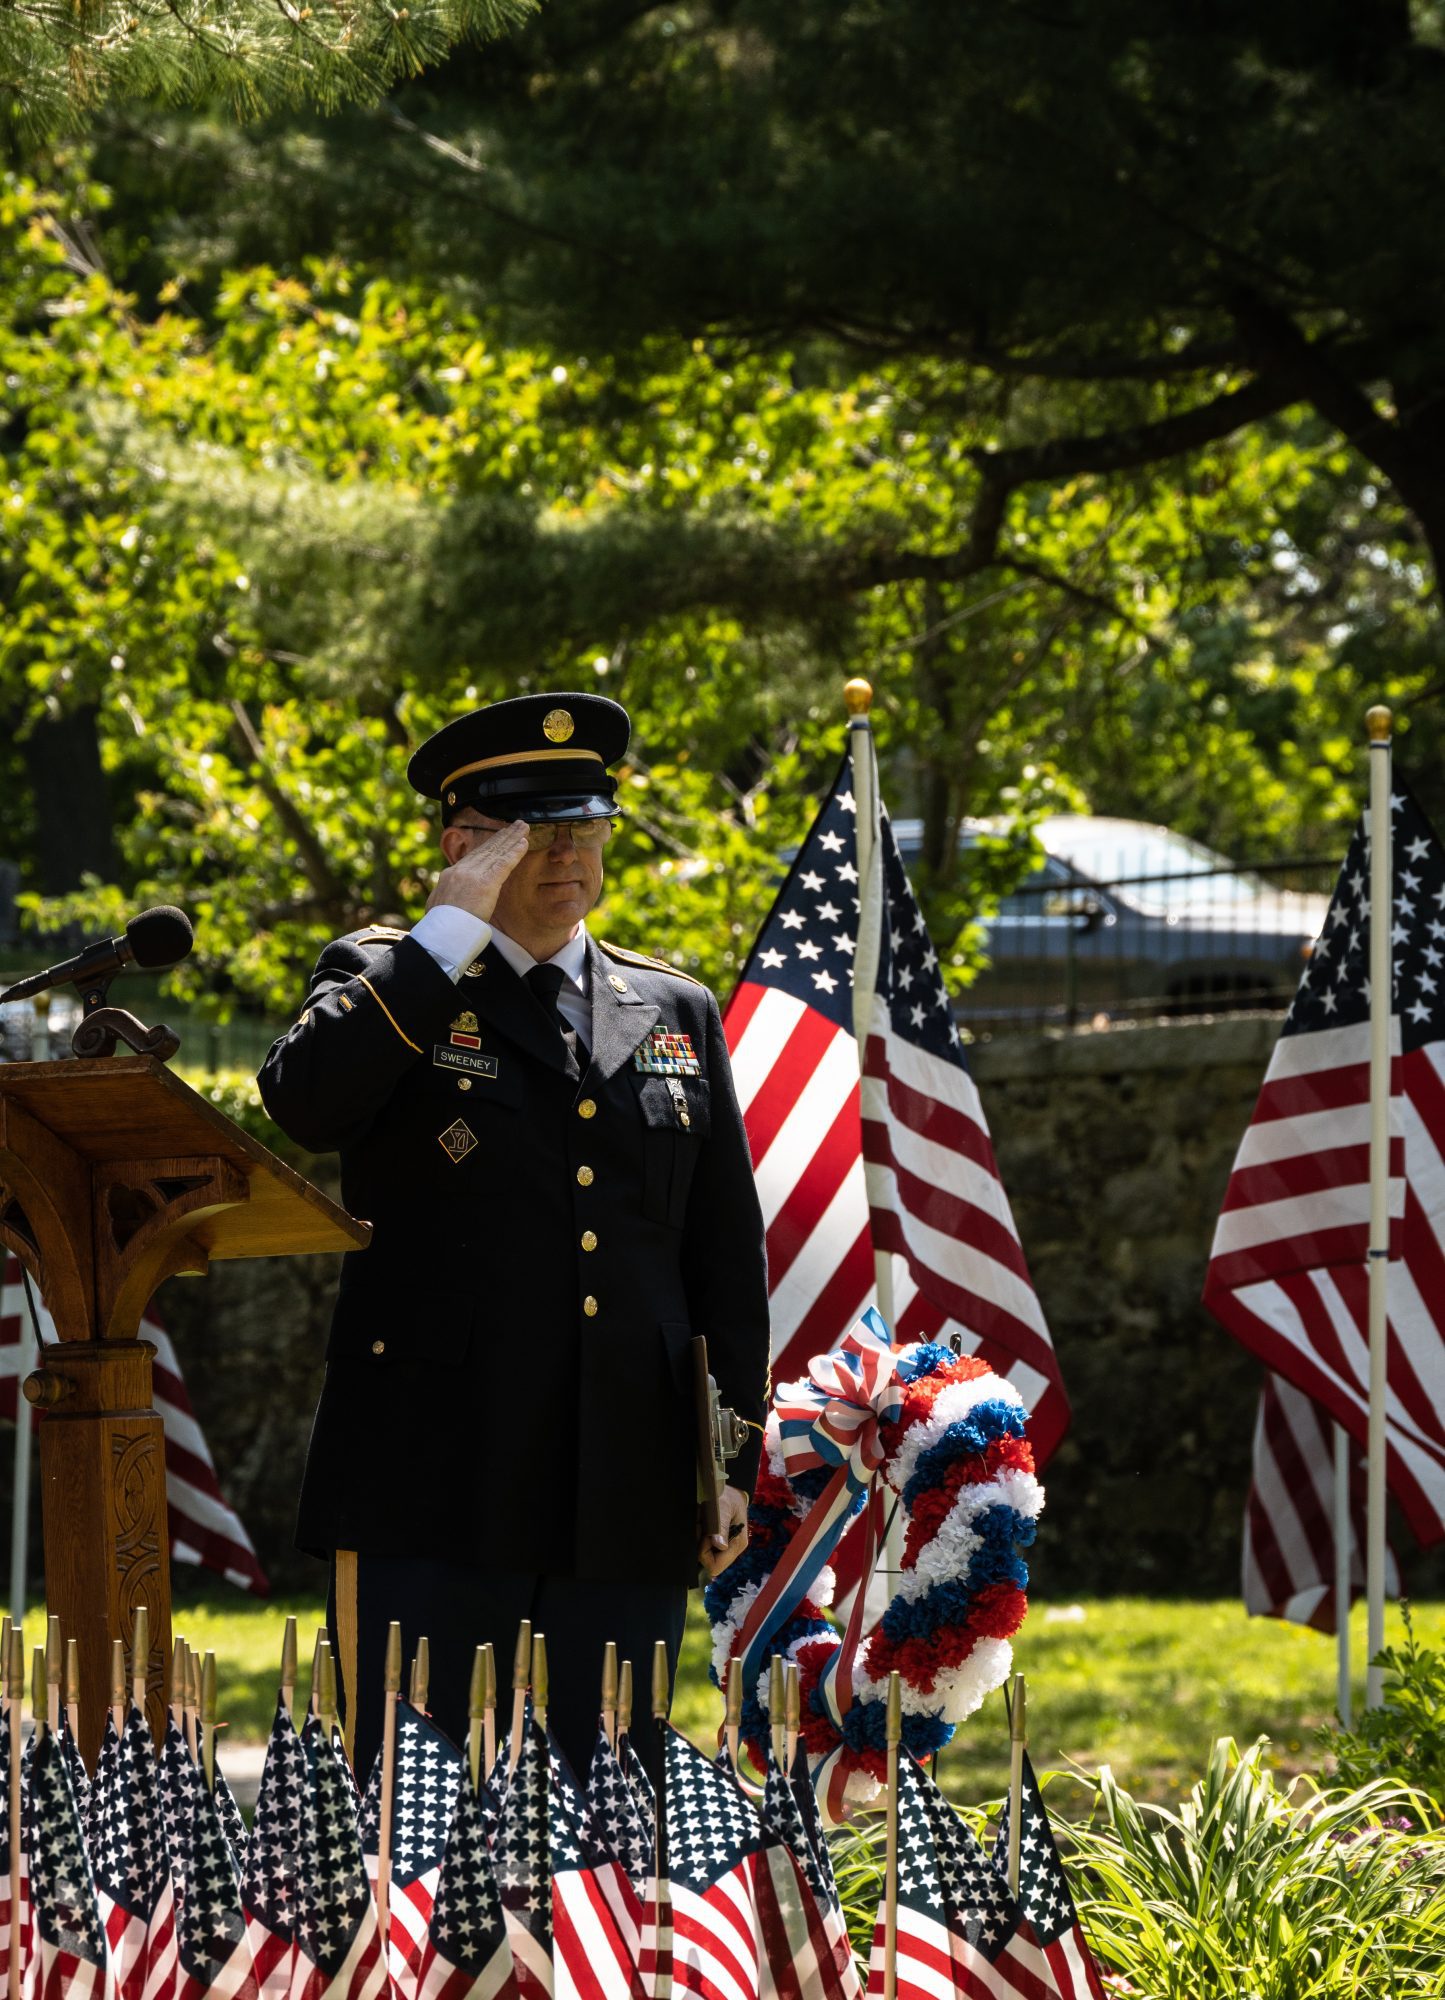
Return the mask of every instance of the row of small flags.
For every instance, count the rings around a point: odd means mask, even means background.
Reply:
[[[296,1727],[293,1620],[252,1828],[249,1833],[215,1758],[215,1668],[178,1644],[159,1754],[144,1709],[148,1634],[139,1630],[133,1679],[118,1659],[104,1741],[93,1777],[76,1749],[74,1703],[63,1699],[55,1620],[48,1649],[36,1649],[31,1732],[22,1733],[23,1633],[4,1631],[5,1707],[0,1727],[0,1984],[16,2000],[565,2000],[864,2000],[938,2000],[947,1993],[1066,2000],[1102,1997],[1033,1774],[1024,1764],[1017,1887],[1010,1891],[1008,1812],[993,1855],[987,1855],[929,1775],[904,1755],[894,1796],[896,1854],[865,1980],[855,1961],[804,1752],[793,1731],[774,1730],[761,1791],[744,1783],[726,1747],[712,1760],[665,1720],[669,1699],[665,1653],[654,1664],[653,1704],[665,1733],[662,1801],[629,1742],[630,1672],[602,1717],[586,1781],[577,1778],[547,1727],[545,1639],[521,1633],[510,1729],[496,1741],[491,1648],[479,1648],[470,1743],[459,1750],[428,1719],[424,1652],[401,1699],[399,1628],[393,1627],[384,1742],[364,1792],[357,1791],[335,1711],[335,1671],[325,1637],[318,1638],[309,1703]]]

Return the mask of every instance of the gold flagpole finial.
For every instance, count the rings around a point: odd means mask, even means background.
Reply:
[[[740,1728],[742,1716],[743,1698],[743,1681],[740,1658],[734,1657],[728,1664],[725,1694],[725,1721],[728,1728]]]
[[[799,1668],[796,1662],[789,1662],[785,1671],[784,1705],[785,1726],[788,1734],[795,1737],[801,1729],[801,1685]]]
[[[200,1709],[202,1724],[202,1760],[207,1788],[213,1791],[215,1784],[215,1737],[218,1709],[217,1666],[214,1651],[208,1649],[204,1656],[201,1672]]]
[[[871,683],[866,678],[856,677],[850,679],[845,685],[843,692],[845,707],[850,718],[867,717],[871,709],[873,690]]]
[[[329,1641],[323,1639],[319,1648],[318,1661],[320,1684],[318,1706],[318,1715],[323,1725],[329,1742],[336,1728],[336,1672],[334,1659]]]
[[[886,1718],[886,1743],[890,1746],[900,1745],[902,1740],[901,1674],[895,1670],[890,1673],[888,1688]]]
[[[670,1673],[666,1645],[659,1639],[654,1646],[652,1685],[653,1714],[656,1719],[664,1722],[669,1715],[671,1694]]]
[[[538,1632],[532,1637],[531,1682],[534,1707],[540,1720],[545,1714],[548,1701],[548,1672],[545,1634]]]
[[[532,1633],[530,1620],[524,1619],[519,1624],[515,1653],[512,1684],[514,1691],[525,1690],[528,1685],[532,1655]]]
[[[482,1658],[482,1700],[483,1710],[494,1710],[496,1705],[497,1685],[494,1650],[491,1642],[485,1642],[479,1650]]]
[[[1391,709],[1385,705],[1373,705],[1366,713],[1366,723],[1369,741],[1379,743],[1388,741],[1392,732],[1393,717]]]
[[[46,1663],[46,1649],[38,1646],[33,1649],[32,1660],[31,1691],[32,1717],[37,1731],[46,1728],[48,1719],[48,1709]]]
[[[6,1695],[11,1702],[17,1704],[23,1700],[24,1686],[24,1662],[25,1654],[23,1625],[16,1624],[11,1628],[9,1656],[6,1664]]]
[[[402,1666],[403,1646],[400,1622],[391,1621],[389,1626],[384,1669],[384,1691],[389,1694],[399,1694],[402,1686]]]
[[[619,1663],[618,1647],[614,1641],[607,1641],[605,1645],[601,1689],[601,1704],[604,1712],[615,1712],[618,1704]]]
[[[126,1701],[126,1667],[124,1642],[119,1639],[113,1639],[111,1651],[111,1674],[110,1701],[112,1709],[124,1712]]]
[[[67,1708],[73,1708],[78,1704],[80,1680],[77,1639],[72,1635],[66,1641],[64,1697]]]
[[[486,1694],[486,1655],[484,1646],[479,1644],[475,1650],[470,1684],[468,1713],[470,1719],[481,1720],[487,1705]]]
[[[633,1706],[633,1670],[631,1660],[627,1659],[621,1663],[619,1676],[618,1711],[618,1722],[619,1732],[624,1734],[629,1733]]]
[[[420,1711],[426,1711],[428,1701],[430,1669],[429,1662],[429,1638],[423,1634],[418,1640],[416,1653],[413,1664],[410,1703]]]

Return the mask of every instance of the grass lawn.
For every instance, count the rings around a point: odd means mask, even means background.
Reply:
[[[1245,1744],[1263,1733],[1272,1739],[1277,1765],[1286,1772],[1319,1768],[1312,1732],[1334,1714],[1335,1667],[1334,1640],[1298,1627],[1246,1617],[1239,1603],[1112,1599],[1061,1607],[1035,1602],[1015,1648],[1017,1667],[1027,1675],[1030,1752],[1039,1771],[1110,1763],[1123,1784],[1148,1799],[1172,1801],[1201,1773],[1213,1739],[1229,1733]],[[283,1615],[298,1615],[303,1663],[308,1659],[320,1610],[314,1601],[280,1601],[261,1605],[221,1594],[176,1606],[176,1629],[198,1648],[217,1652],[221,1711],[233,1741],[264,1738],[274,1709]],[[995,1695],[963,1727],[939,1760],[938,1779],[959,1800],[973,1804],[1001,1796],[1007,1784],[1007,1742],[1001,1695]],[[680,1725],[701,1742],[715,1736],[722,1704],[706,1679],[706,1630],[694,1596],[674,1711]],[[1425,1643],[1445,1647],[1445,1603],[1414,1606],[1416,1634]],[[1366,1612],[1358,1605],[1350,1626],[1356,1689],[1363,1690]],[[1083,1805],[1083,1790],[1062,1780],[1049,1794],[1066,1817]],[[498,1669],[509,1674],[511,1636],[498,1635]],[[1398,1608],[1387,1606],[1387,1643],[1403,1633]]]

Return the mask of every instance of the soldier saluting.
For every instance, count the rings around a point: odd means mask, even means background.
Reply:
[[[762,1220],[715,997],[690,977],[587,932],[617,811],[612,771],[630,737],[626,710],[598,696],[562,693],[513,698],[452,722],[417,749],[408,779],[441,806],[443,867],[425,912],[409,931],[373,925],[325,947],[297,1022],[270,1050],[259,1077],[266,1110],[303,1147],[340,1152],[343,1201],[374,1228],[370,1247],[345,1257],[301,1496],[297,1541],[333,1565],[328,1617],[363,1772],[379,1743],[386,1624],[400,1619],[407,1651],[430,1635],[432,1714],[460,1740],[474,1645],[490,1637],[505,1658],[520,1618],[548,1634],[551,1720],[568,1755],[585,1770],[596,1730],[601,1641],[611,1637],[640,1667],[663,1637],[675,1668],[688,1588],[699,1567],[690,1337],[704,1333],[722,1398],[752,1425],[763,1420],[769,1332]],[[724,1533],[744,1525],[761,1435],[751,1430],[724,1497]],[[651,1716],[636,1715],[633,1739],[654,1763]]]

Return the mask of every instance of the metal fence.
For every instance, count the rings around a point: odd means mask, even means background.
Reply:
[[[996,914],[985,920],[987,964],[956,1002],[957,1019],[976,1036],[1246,1009],[1284,1009],[1292,998],[1324,922],[1339,863],[1329,859],[1300,858],[1093,877],[1050,855],[1039,871],[1003,899]]]

